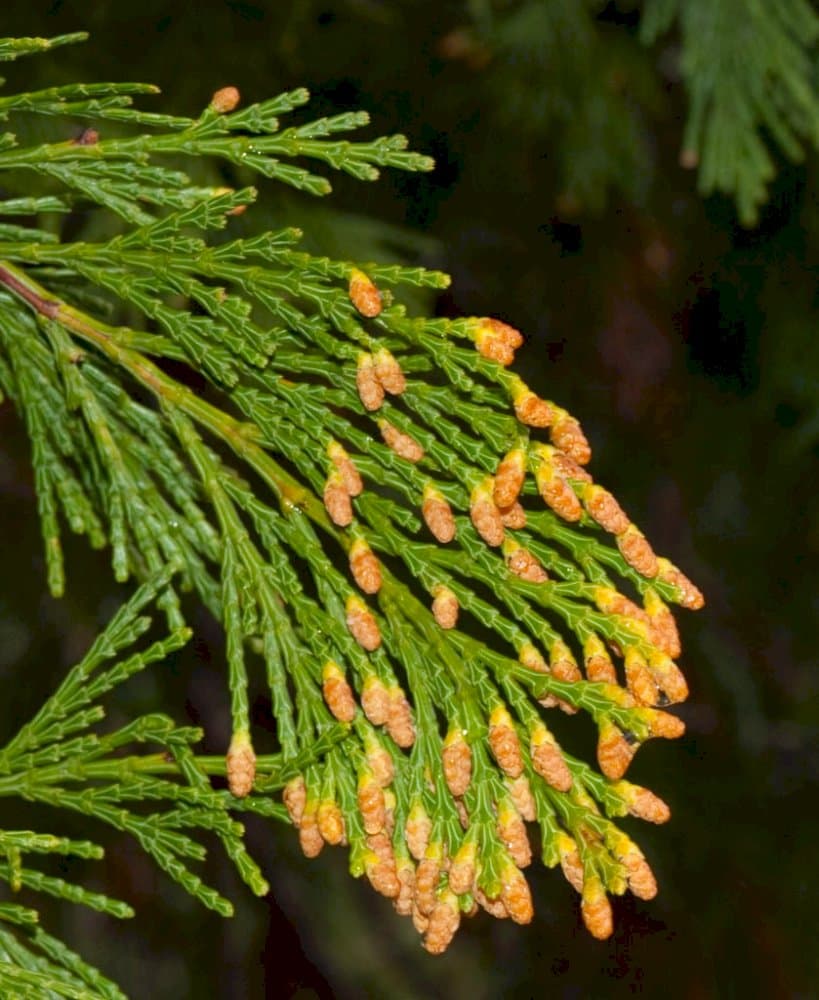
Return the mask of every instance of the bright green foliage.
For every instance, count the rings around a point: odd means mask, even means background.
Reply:
[[[76,812],[131,835],[170,877],[205,905],[226,916],[232,913],[231,904],[201,880],[190,867],[206,855],[196,835],[215,834],[251,891],[262,896],[268,885],[243,846],[243,828],[233,815],[236,811],[251,811],[267,817],[287,818],[283,808],[265,797],[250,796],[240,800],[212,786],[209,775],[225,773],[224,759],[196,756],[191,748],[203,735],[199,729],[176,726],[166,715],[144,715],[114,731],[103,731],[104,697],[114,688],[184,644],[191,632],[183,628],[146,645],[151,619],[141,613],[170,582],[167,571],[140,587],[95,641],[85,657],[69,671],[55,692],[0,750],[0,795]],[[0,876],[23,902],[0,903],[0,992],[6,996],[121,997],[117,988],[40,928],[36,911],[26,907],[32,892],[45,893],[122,918],[134,915],[130,905],[41,872],[31,864],[48,853],[98,860],[104,853],[95,843],[28,831],[2,830],[0,834]],[[266,788],[279,788],[294,769],[284,770],[281,759],[268,757],[257,762]],[[134,751],[147,743],[151,753]]]
[[[445,288],[447,276],[419,269],[335,261],[302,253],[293,228],[232,240],[217,231],[255,199],[253,189],[196,188],[178,168],[179,157],[215,156],[319,195],[328,184],[280,157],[312,157],[366,180],[380,165],[426,170],[429,160],[405,151],[401,136],[353,144],[333,136],[366,120],[351,113],[279,131],[278,119],[306,101],[302,90],[244,109],[222,91],[196,121],[132,111],[134,85],[82,86],[7,98],[4,109],[89,118],[103,130],[39,145],[24,148],[8,137],[0,172],[29,178],[29,194],[0,205],[10,220],[36,215],[36,229],[12,221],[0,236],[0,383],[28,428],[51,590],[63,592],[62,524],[110,549],[115,579],[150,579],[37,717],[6,749],[6,766],[36,769],[26,794],[48,787],[48,802],[86,811],[134,834],[162,868],[205,903],[224,912],[227,906],[186,867],[202,850],[180,827],[213,829],[254,892],[265,888],[226,810],[242,807],[279,817],[282,808],[259,795],[282,788],[305,853],[316,855],[324,843],[348,843],[351,867],[414,918],[429,951],[442,952],[474,903],[525,924],[533,911],[522,869],[532,858],[523,820],[538,823],[543,862],[561,867],[583,897],[584,918],[595,936],[611,933],[608,892],[653,896],[654,878],[637,846],[611,820],[628,812],[659,822],[668,817],[663,802],[622,777],[637,746],[652,736],[678,736],[683,724],[658,708],[685,697],[676,633],[666,600],[697,608],[702,597],[677,569],[656,555],[612,498],[584,469],[590,451],[578,423],[507,370],[521,335],[498,320],[412,318],[390,287]],[[186,632],[169,565],[224,624],[233,736],[225,761],[204,762],[189,749],[197,734],[150,715],[104,737],[84,735],[99,716],[93,702],[113,685],[178,645]],[[281,758],[255,758],[248,707],[248,670],[262,668],[269,687]],[[136,610],[155,593],[172,632],[168,638],[100,673],[102,659],[138,637]],[[91,201],[118,219],[116,234],[96,241],[61,242],[55,218]],[[598,729],[598,771],[557,743],[574,739],[560,712],[587,712]],[[167,749],[176,761],[161,772],[158,757],[103,759],[123,743],[145,740]],[[212,384],[207,400],[170,375],[166,361],[184,362]],[[173,800],[167,813],[131,812],[129,802]],[[152,131],[105,138],[106,119]],[[211,789],[208,768],[225,773],[234,796]],[[67,777],[96,783],[92,793],[62,787]],[[131,326],[102,321],[127,310]],[[171,154],[174,170],[156,161]]]

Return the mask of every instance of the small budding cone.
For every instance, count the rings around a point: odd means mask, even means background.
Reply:
[[[380,562],[364,538],[356,538],[352,545],[349,554],[349,564],[352,575],[360,589],[368,594],[375,594],[381,589],[382,581]]]
[[[459,613],[459,602],[452,590],[445,586],[439,585],[433,590],[434,596],[432,607],[432,612],[437,624],[444,629],[453,629],[457,624]]]
[[[227,86],[217,90],[213,95],[210,102],[210,107],[218,113],[222,114],[231,112],[238,106],[240,99],[240,91],[234,86]]]
[[[689,692],[687,683],[682,673],[670,657],[662,653],[653,653],[649,658],[648,665],[654,680],[667,697],[670,703],[678,703],[686,700]]]
[[[598,762],[604,775],[613,780],[621,778],[625,773],[636,752],[637,745],[631,745],[618,727],[607,718],[600,723],[597,751]]]
[[[623,533],[628,527],[630,522],[617,501],[609,492],[599,485],[589,485],[583,491],[583,505],[590,516],[602,527],[607,531],[616,535]]]
[[[493,917],[497,919],[507,919],[509,914],[503,901],[499,898],[494,899],[486,896],[482,889],[478,888],[475,893],[475,898],[480,907],[482,908]]]
[[[375,726],[383,725],[387,720],[389,713],[389,691],[378,676],[372,674],[367,676],[362,687],[361,696],[361,702],[364,713],[371,724]]]
[[[545,456],[549,454],[542,450],[541,459],[536,470],[536,482],[540,495],[549,507],[562,518],[570,522],[577,522],[582,517],[582,508],[576,494],[565,478],[556,471],[551,461]]]
[[[424,489],[422,504],[422,516],[427,526],[438,542],[445,544],[452,540],[456,533],[456,525],[451,507],[441,493],[430,484],[427,484]]]
[[[508,782],[510,796],[523,821],[532,822],[536,819],[536,805],[528,779],[524,774]]]
[[[441,954],[447,949],[459,927],[460,921],[460,911],[457,898],[452,892],[446,892],[436,903],[429,916],[429,922],[423,942],[424,948],[431,954]]]
[[[640,652],[634,647],[629,647],[625,653],[625,668],[627,688],[637,703],[650,706],[656,705],[659,698],[658,689],[647,662]]]
[[[436,903],[436,893],[441,874],[441,861],[439,855],[440,851],[435,851],[433,856],[425,856],[420,862],[416,871],[416,904],[420,912],[426,916],[430,915]],[[428,854],[433,848],[429,847]]]
[[[658,564],[658,579],[676,588],[678,592],[678,601],[682,606],[692,610],[698,610],[704,606],[704,598],[700,590],[677,568],[666,559],[662,558],[657,560]]]
[[[476,321],[472,328],[474,340],[477,349],[482,356],[495,361],[504,366],[511,364],[514,359],[514,350],[524,342],[520,333],[513,327],[499,320],[488,318],[484,318]]]
[[[365,409],[372,412],[380,408],[384,400],[384,389],[375,372],[374,360],[370,354],[363,353],[358,356],[356,376],[356,386],[358,394]]]
[[[507,865],[504,870],[502,880],[501,899],[509,915],[515,923],[524,925],[530,923],[534,913],[530,890],[527,881],[520,871],[512,865]]]
[[[503,549],[509,571],[524,581],[534,583],[542,583],[548,581],[548,574],[538,560],[530,551],[511,539],[506,539],[503,544]]]
[[[373,651],[381,645],[381,637],[377,622],[366,604],[355,595],[351,595],[346,601],[346,624],[351,634],[358,644],[368,651]]]
[[[356,310],[362,315],[368,318],[373,318],[379,315],[382,309],[382,299],[379,290],[370,278],[361,270],[354,268],[351,272],[349,282],[349,297]]]
[[[421,803],[416,801],[411,808],[405,826],[405,837],[409,851],[415,859],[419,861],[423,859],[426,853],[432,828],[432,821]]]
[[[617,684],[617,677],[615,669],[610,657],[602,641],[596,635],[592,635],[584,643],[584,664],[588,681],[599,682],[615,685]]]
[[[317,821],[318,801],[308,801],[304,810],[299,828],[299,840],[301,849],[307,858],[314,858],[320,853],[324,845],[324,840],[320,832]]]
[[[591,457],[591,450],[587,440],[578,422],[563,410],[558,410],[551,425],[550,434],[552,443],[580,465],[586,465]]]
[[[336,471],[330,475],[326,481],[323,494],[323,502],[329,516],[335,525],[342,527],[346,527],[352,522],[353,516],[351,497],[340,472]]]
[[[662,824],[668,821],[671,815],[670,808],[662,799],[646,788],[626,782],[619,782],[613,788],[619,794],[626,804],[628,810],[631,815],[656,824]]]
[[[561,639],[557,639],[552,645],[550,651],[550,670],[555,678],[571,683],[575,683],[582,680],[582,675],[570,649]]]
[[[649,708],[639,710],[640,717],[648,724],[650,736],[671,739],[681,737],[685,731],[685,723],[677,717],[666,712]]]
[[[611,906],[607,895],[600,879],[596,874],[591,874],[585,881],[582,892],[581,911],[585,925],[591,934],[599,940],[604,940],[611,936],[613,929],[613,922]]]
[[[403,916],[410,916],[413,910],[415,895],[415,867],[409,858],[404,857],[397,860],[397,875],[400,887],[398,895],[394,900],[394,906],[397,913]]]
[[[605,613],[622,616],[640,623],[648,623],[648,614],[633,602],[617,591],[610,587],[598,586],[594,592],[594,599],[598,608]]]
[[[472,891],[477,873],[476,865],[477,851],[477,846],[473,840],[467,840],[459,849],[452,860],[448,875],[449,887],[458,896]]]
[[[571,480],[576,480],[583,484],[591,484],[593,481],[592,476],[573,459],[562,451],[558,449],[552,449],[552,462],[556,471],[565,478]]]
[[[518,530],[524,528],[527,522],[526,512],[522,505],[517,501],[510,506],[499,509],[503,526],[512,530]]]
[[[363,771],[358,781],[357,794],[357,802],[366,834],[374,835],[384,829],[386,821],[386,807],[384,793],[382,788],[371,772]]]
[[[514,806],[511,800],[504,799],[498,804],[497,823],[498,833],[511,858],[519,868],[525,868],[532,862],[531,847],[525,825],[521,816]]]
[[[633,849],[626,853],[620,859],[626,868],[629,889],[637,897],[644,900],[650,900],[656,897],[658,889],[657,883],[653,871],[640,851],[632,844]]]
[[[327,448],[328,456],[335,467],[348,494],[352,497],[360,495],[363,490],[363,481],[353,461],[342,445],[335,441],[331,441]]]
[[[523,763],[519,741],[510,715],[504,707],[499,706],[491,712],[489,727],[489,741],[492,752],[502,770],[511,778],[516,778],[522,773]]]
[[[625,561],[634,569],[643,576],[649,579],[656,577],[659,570],[658,560],[650,545],[644,536],[634,524],[630,524],[626,530],[616,536],[616,543]]]
[[[544,725],[538,723],[532,732],[530,749],[534,769],[550,786],[559,791],[564,792],[571,788],[573,781],[571,773],[565,760],[559,748],[553,738]]]
[[[390,692],[390,700],[386,728],[388,733],[399,747],[408,748],[412,746],[415,740],[415,729],[413,721],[411,708],[405,694],[401,688],[396,686]]]
[[[395,859],[391,843],[386,834],[382,832],[368,837],[367,842],[370,852],[365,859],[365,873],[373,888],[379,893],[388,898],[394,898],[398,896],[401,888],[397,872]]]
[[[317,820],[319,832],[322,838],[328,845],[335,846],[341,844],[345,841],[345,829],[343,817],[339,806],[334,800],[322,800],[318,807]]]
[[[493,495],[495,503],[501,509],[511,507],[517,500],[523,487],[526,470],[526,455],[523,448],[517,447],[509,451],[500,463],[497,469],[494,480]]]
[[[448,787],[452,795],[457,798],[463,796],[469,787],[471,781],[472,767],[472,756],[470,748],[459,729],[453,728],[447,733],[442,751],[442,760],[445,779]]]
[[[494,501],[493,496],[492,478],[488,477],[472,490],[470,505],[470,517],[477,532],[488,545],[495,547],[502,545],[505,535],[505,531],[500,511]]]
[[[338,664],[333,661],[328,661],[323,665],[322,676],[322,688],[324,699],[333,715],[338,721],[348,723],[352,721],[356,712],[356,705],[352,690]]]
[[[385,788],[392,783],[394,776],[394,765],[390,754],[373,738],[368,744],[366,750],[366,757],[367,763],[380,787]]]
[[[526,426],[541,428],[549,427],[555,414],[551,405],[539,397],[524,384],[519,378],[515,383],[512,393],[512,402],[517,419]]]
[[[246,797],[252,790],[256,773],[256,758],[248,733],[244,731],[237,731],[233,737],[226,756],[226,771],[228,786],[232,795],[238,798]]]
[[[676,622],[672,613],[653,588],[648,588],[644,598],[644,604],[649,624],[649,639],[655,646],[672,659],[679,657],[681,653],[681,644]],[[659,559],[658,564],[663,562]]]
[[[306,801],[306,788],[304,780],[302,776],[298,775],[286,784],[283,793],[283,801],[294,826],[299,827],[303,815]]]
[[[561,868],[566,879],[579,894],[583,891],[584,879],[584,869],[575,840],[567,834],[561,831],[558,835],[558,851]]]
[[[409,435],[402,432],[388,421],[381,419],[378,424],[384,442],[400,457],[414,463],[420,462],[424,456],[424,449],[416,440]]]
[[[406,379],[399,363],[389,350],[381,348],[375,352],[374,357],[375,374],[385,391],[393,395],[399,395],[406,390]]]

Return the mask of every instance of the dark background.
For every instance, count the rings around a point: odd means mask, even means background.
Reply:
[[[425,306],[438,312],[499,315],[528,334],[517,368],[531,384],[578,415],[594,446],[594,477],[610,487],[656,545],[703,587],[709,603],[697,616],[683,613],[684,666],[692,689],[684,740],[643,751],[633,775],[668,799],[675,815],[664,829],[629,826],[657,872],[662,889],[656,901],[617,900],[615,936],[601,945],[584,933],[573,892],[556,872],[532,871],[537,916],[528,929],[480,918],[467,925],[443,959],[425,955],[411,927],[365,885],[349,879],[341,850],[305,862],[289,829],[253,825],[250,838],[274,889],[269,900],[252,900],[214,856],[208,875],[238,902],[236,919],[226,922],[195,907],[125,843],[96,832],[110,847],[104,866],[77,867],[72,875],[137,904],[136,921],[122,924],[68,907],[47,914],[47,921],[137,997],[447,997],[815,996],[819,973],[816,944],[817,612],[819,393],[815,305],[818,256],[817,158],[798,166],[782,161],[756,229],[740,228],[730,198],[698,196],[695,173],[678,166],[687,106],[674,34],[648,49],[637,40],[638,3],[344,2],[122,2],[6,3],[0,13],[1,35],[91,30],[91,42],[4,68],[10,86],[31,87],[82,79],[149,80],[163,87],[156,109],[194,114],[217,87],[235,83],[249,102],[306,83],[319,113],[362,106],[373,114],[371,135],[400,130],[439,164],[429,177],[386,174],[377,186],[334,179],[335,196],[322,203],[267,187],[243,225],[265,227],[299,220],[315,250],[342,257],[419,260],[453,274],[452,291]],[[0,588],[0,674],[10,680],[0,724],[10,732],[84,648],[116,598],[106,557],[69,544],[69,593],[60,603],[47,599],[26,441],[9,405],[0,409],[0,517],[3,525]],[[218,629],[199,614],[196,647],[136,685],[121,703],[122,713],[156,707],[211,726],[211,748],[224,741],[226,700]]]

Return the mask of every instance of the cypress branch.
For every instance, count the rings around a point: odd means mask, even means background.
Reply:
[[[267,889],[232,815],[241,809],[293,822],[308,856],[331,844],[349,844],[350,866],[412,918],[430,952],[445,951],[463,913],[478,907],[526,924],[533,906],[522,871],[531,861],[525,822],[539,825],[543,863],[561,867],[582,897],[582,914],[595,937],[612,932],[607,892],[652,896],[653,877],[639,849],[606,817],[668,818],[664,802],[623,777],[637,749],[651,737],[677,738],[685,727],[664,708],[687,697],[670,603],[699,608],[702,595],[674,565],[659,557],[614,499],[586,470],[591,450],[578,422],[556,402],[542,398],[510,370],[522,334],[499,319],[411,317],[399,299],[404,287],[444,288],[449,278],[436,272],[314,257],[299,250],[294,228],[240,239],[213,236],[255,201],[255,190],[201,187],[154,161],[164,156],[217,157],[320,195],[328,184],[282,158],[309,156],[361,179],[374,179],[380,166],[429,170],[429,159],[406,151],[402,137],[340,143],[334,135],[366,124],[366,116],[352,112],[281,130],[279,119],[307,101],[302,89],[244,109],[234,88],[219,90],[197,120],[134,112],[129,101],[150,89],[131,84],[64,87],[6,98],[0,111],[114,120],[138,133],[109,139],[97,132],[0,152],[0,170],[29,178],[32,194],[0,203],[0,214],[43,216],[92,201],[116,229],[107,240],[66,242],[20,227],[0,233],[0,380],[29,433],[50,588],[59,597],[66,582],[60,538],[64,525],[110,551],[114,579],[142,584],[41,709],[0,751],[0,792],[70,810],[129,833],[168,875],[207,906],[227,915],[232,907],[191,868],[205,853],[196,835],[214,831],[243,879],[256,894]],[[224,625],[232,736],[224,758],[199,757],[191,747],[201,735],[156,713],[103,733],[100,698],[187,641],[179,590],[192,590]],[[48,945],[35,961],[19,942],[8,950],[9,974],[32,987],[59,979],[65,996],[97,976]],[[6,832],[4,878],[124,915],[126,908],[24,869],[15,858],[53,841]],[[256,756],[248,707],[249,673],[258,669],[269,685],[281,753]],[[588,712],[598,729],[597,769],[562,750],[548,722],[559,712]],[[212,384],[207,400],[170,373],[166,361],[182,361]],[[157,604],[170,633],[148,644],[146,608]],[[61,195],[39,193],[42,177],[65,188]],[[160,752],[122,754],[122,748],[145,743]],[[89,851],[56,838],[54,850]],[[89,304],[101,299],[111,306],[105,318]],[[211,785],[214,774],[227,779],[226,793]],[[125,306],[135,327],[115,322]],[[270,796],[281,789],[287,813]]]

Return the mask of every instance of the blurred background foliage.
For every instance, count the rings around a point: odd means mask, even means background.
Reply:
[[[275,888],[267,902],[248,899],[227,871],[214,870],[215,885],[241,899],[236,919],[222,923],[172,888],[123,842],[110,845],[103,882],[139,909],[131,924],[56,909],[50,925],[138,997],[355,997],[714,996],[811,996],[819,980],[815,928],[819,678],[817,670],[819,343],[814,331],[819,238],[816,12],[804,0],[657,0],[608,2],[572,0],[281,0],[12,2],[0,14],[3,35],[91,31],[90,43],[9,67],[7,87],[30,88],[84,79],[147,80],[163,87],[155,109],[195,114],[219,85],[235,84],[249,101],[304,84],[315,94],[310,113],[362,107],[373,117],[372,135],[401,130],[439,163],[431,176],[387,175],[375,187],[341,179],[327,202],[268,189],[236,227],[254,230],[296,222],[306,230],[311,250],[346,258],[417,261],[446,270],[455,278],[445,297],[417,305],[442,313],[495,314],[527,332],[518,368],[528,381],[578,414],[595,448],[594,476],[611,488],[649,537],[704,589],[709,606],[682,627],[692,699],[681,711],[690,727],[682,745],[651,746],[634,774],[672,803],[672,824],[641,836],[662,888],[656,902],[617,901],[615,937],[601,945],[584,934],[572,890],[552,871],[532,875],[538,915],[529,929],[477,918],[441,960],[427,956],[383,899],[348,877],[341,851],[307,863],[289,829],[253,828],[254,846]],[[0,596],[0,673],[10,679],[0,714],[4,730],[40,702],[65,666],[80,655],[117,598],[103,556],[79,544],[69,556],[69,596],[58,603],[47,598],[26,443],[9,407],[0,408],[0,522],[3,526]],[[227,734],[218,629],[199,611],[195,646],[129,688],[122,716],[157,706],[210,727],[212,753]],[[73,217],[79,237],[91,222]],[[270,711],[260,696],[257,723]]]

